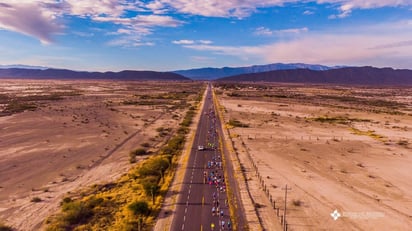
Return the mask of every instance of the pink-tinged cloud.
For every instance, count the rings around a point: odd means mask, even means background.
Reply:
[[[207,40],[190,40],[185,39],[181,40],[176,40],[172,41],[173,44],[180,45],[192,45],[197,44],[208,45],[213,43],[213,41]]]
[[[152,33],[152,28],[159,27],[176,27],[185,24],[173,16],[165,15],[167,13],[181,13],[191,15],[198,15],[208,17],[224,17],[245,18],[256,12],[262,8],[284,5],[288,3],[297,3],[302,2],[297,0],[157,0],[141,1],[119,0],[9,0],[0,0],[0,28],[28,35],[39,39],[41,42],[46,44],[52,42],[53,34],[59,33],[64,26],[59,19],[68,16],[86,18],[95,21],[117,24],[121,26],[124,31],[128,30],[135,35],[144,36]],[[355,9],[366,9],[386,7],[412,6],[412,0],[382,0],[376,1],[354,0],[315,0],[319,4],[330,4],[337,9],[337,14],[329,16],[332,18],[341,18],[348,17]],[[276,35],[282,31],[272,31],[268,29],[263,28],[255,33],[270,35]],[[137,16],[130,18],[126,18],[127,12],[135,12]],[[306,11],[305,14],[310,14],[310,11]]]
[[[224,0],[179,0],[156,0],[156,4],[150,4],[151,10],[159,10],[167,8],[171,8],[175,10],[180,13],[205,16],[210,17],[233,17],[242,18],[250,16],[253,13],[257,11],[257,8],[262,8],[266,7],[279,6],[289,2],[299,2],[295,0]]]
[[[98,16],[105,15],[109,17],[117,17],[123,14],[124,10],[125,10],[131,7],[126,1],[122,0],[68,0],[64,1],[68,4],[69,11],[68,14],[72,15],[76,15],[82,17],[94,17]]]
[[[356,65],[361,63],[363,65],[386,66],[391,66],[401,68],[410,68],[412,65],[412,42],[410,39],[412,36],[412,25],[408,26],[407,22],[398,22],[396,23],[372,26],[358,29],[365,32],[354,31],[343,34],[332,31],[320,33],[312,32],[291,40],[253,46],[225,46],[194,44],[190,45],[184,45],[185,48],[208,52],[215,54],[238,57],[244,60],[257,60],[261,62],[282,62],[291,63],[295,62],[316,63],[320,63],[328,65]],[[399,63],[393,60],[406,60],[405,57],[411,57],[408,62]]]
[[[188,45],[193,44],[196,42],[192,40],[188,40],[182,39],[184,40],[176,40],[172,41],[173,44],[182,45]]]
[[[302,2],[297,0],[218,0],[154,0],[156,1],[151,1],[145,6],[149,9],[154,12],[158,11],[164,13],[172,10],[173,9],[180,13],[210,17],[228,17],[245,18],[256,12],[259,8],[263,8],[277,6],[281,6],[288,3],[297,3]],[[337,7],[339,13],[331,16],[331,18],[343,18],[349,16],[354,9],[369,9],[387,7],[412,6],[412,0],[377,0],[373,1],[357,0],[317,0],[317,4],[332,4]],[[307,15],[313,14],[313,12],[308,10],[303,13]]]
[[[62,27],[57,24],[54,16],[48,12],[42,12],[39,7],[36,3],[31,4],[27,3],[23,4],[4,4],[4,2],[0,8],[0,28],[24,34],[30,36],[38,38],[43,44],[47,44],[53,42],[52,36],[53,34],[61,32]]]
[[[330,3],[339,5],[338,9],[340,12],[339,14],[331,15],[329,18],[333,19],[338,18],[344,18],[350,16],[353,10],[356,9],[370,9],[386,7],[412,6],[412,0],[377,0],[373,1],[357,0],[318,0],[317,2],[321,4],[324,3]]]

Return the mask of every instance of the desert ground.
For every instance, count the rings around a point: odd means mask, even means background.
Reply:
[[[249,84],[217,83],[215,89],[234,148],[239,158],[252,200],[264,229],[269,230],[281,230],[279,224],[285,208],[285,187],[288,186],[286,221],[288,230],[408,230],[412,225],[412,89],[405,87],[389,87],[385,88],[369,87],[271,84]],[[331,213],[336,210],[341,215],[336,221],[332,218]]]
[[[45,219],[59,209],[59,203],[64,196],[95,184],[113,181],[126,172],[131,166],[129,159],[129,152],[144,145],[154,152],[166,142],[173,130],[177,128],[187,108],[187,103],[199,93],[202,83],[184,82],[144,82],[94,81],[3,80],[0,84],[0,221],[19,230],[38,230]],[[160,126],[167,129],[159,130]]]

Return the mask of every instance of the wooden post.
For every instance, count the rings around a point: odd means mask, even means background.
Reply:
[[[282,189],[285,190],[285,200],[284,207],[284,211],[283,220],[284,218],[283,227],[285,231],[286,231],[286,219],[287,203],[287,194],[288,190],[291,190],[291,188],[288,188],[287,185],[286,183],[285,188]]]

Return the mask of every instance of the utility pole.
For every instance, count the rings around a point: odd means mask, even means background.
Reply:
[[[287,230],[286,219],[287,203],[287,194],[288,190],[291,190],[291,188],[288,188],[287,185],[287,183],[284,189],[283,187],[282,190],[285,190],[285,198],[284,207],[283,222],[283,230],[285,231]]]

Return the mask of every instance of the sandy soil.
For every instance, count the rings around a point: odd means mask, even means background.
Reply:
[[[225,108],[225,120],[235,119],[250,126],[246,128],[236,127],[230,129],[232,139],[247,178],[248,186],[263,226],[267,230],[278,230],[273,222],[281,223],[269,199],[275,200],[275,207],[279,208],[279,215],[283,215],[285,187],[292,188],[288,191],[287,210],[287,218],[288,230],[408,230],[412,225],[412,178],[410,172],[412,161],[412,89],[404,88],[359,88],[320,86],[282,85],[220,85],[218,92],[220,102]],[[336,209],[342,216],[335,221],[330,214]],[[266,192],[262,193],[264,189],[266,184]]]
[[[180,101],[175,99],[167,99],[153,105],[125,104],[124,101],[139,102],[139,96],[154,96],[169,92],[192,89],[193,83],[116,82],[104,81],[28,81],[10,80],[0,83],[0,92],[11,99],[23,101],[29,96],[57,94],[64,95],[58,100],[45,99],[30,101],[38,107],[33,111],[26,111],[0,117],[0,220],[20,230],[38,230],[43,220],[56,210],[63,196],[90,185],[114,180],[130,168],[129,152],[146,142],[150,144],[150,150],[155,150],[166,141],[168,135],[159,135],[155,128],[162,127],[176,129],[185,109],[176,107]],[[40,202],[30,202],[35,197],[41,198]]]

